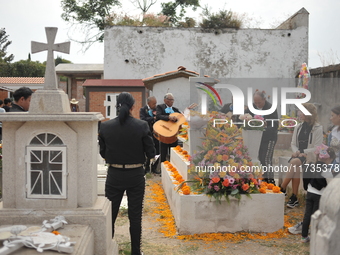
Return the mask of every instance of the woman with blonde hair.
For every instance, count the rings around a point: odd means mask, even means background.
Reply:
[[[317,121],[317,109],[313,104],[309,103],[305,103],[301,105],[303,105],[308,111],[312,115],[306,115],[301,112],[300,118],[302,122],[295,126],[291,142],[291,146],[293,153],[289,161],[290,164],[289,169],[283,182],[281,186],[281,191],[286,193],[286,188],[291,180],[292,184],[293,193],[288,202],[286,207],[293,208],[299,205],[297,197],[298,193],[302,169],[303,165],[307,163],[315,162],[316,159],[314,153],[316,146],[320,146],[323,141],[323,128]]]

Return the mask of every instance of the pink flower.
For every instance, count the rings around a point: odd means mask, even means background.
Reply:
[[[263,117],[259,115],[255,115],[254,118],[255,119],[264,120],[264,118]]]

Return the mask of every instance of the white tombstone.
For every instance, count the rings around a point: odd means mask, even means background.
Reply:
[[[339,254],[340,248],[340,182],[340,178],[334,178],[328,185],[324,191],[321,197],[319,208],[312,216],[311,223],[311,232],[310,255],[318,255],[320,254],[327,255]]]
[[[57,82],[54,67],[53,51],[69,52],[69,43],[54,44],[57,28],[46,27],[47,44],[32,42],[32,53],[47,50],[48,54],[44,89],[36,91],[32,96],[29,112],[15,112],[2,115],[0,119],[3,124],[3,201],[0,205],[0,225],[23,224],[41,224],[42,220],[62,214],[70,224],[88,225],[94,232],[94,249],[93,254],[118,254],[116,243],[112,240],[111,219],[111,203],[104,197],[97,197],[97,164],[98,146],[97,141],[98,123],[103,117],[101,113],[81,112],[71,112],[67,95],[57,87]]]

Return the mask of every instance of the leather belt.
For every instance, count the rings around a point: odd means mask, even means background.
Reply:
[[[116,168],[130,168],[128,169],[133,168],[138,168],[143,166],[143,164],[109,164],[109,166]]]

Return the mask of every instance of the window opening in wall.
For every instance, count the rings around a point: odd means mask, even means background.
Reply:
[[[66,198],[66,186],[67,182],[66,163],[66,147],[58,136],[50,133],[44,133],[35,136],[27,147],[26,157],[27,167],[27,180],[26,185],[28,198]]]

